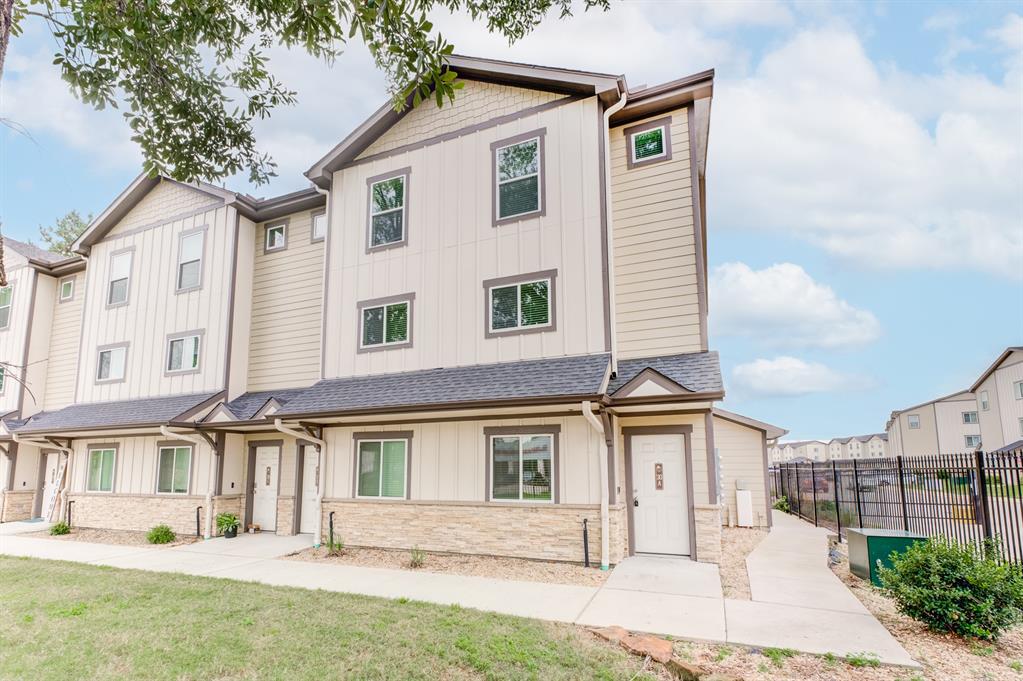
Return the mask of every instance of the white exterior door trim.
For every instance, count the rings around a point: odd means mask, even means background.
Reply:
[[[317,488],[318,478],[320,477],[318,452],[316,446],[299,444],[299,446],[303,451],[301,469],[298,474],[302,476],[301,491],[301,496],[298,503],[300,508],[299,533],[311,534],[315,532],[318,509],[317,504],[318,492]]]
[[[667,425],[660,426],[623,427],[622,432],[625,443],[626,500],[628,513],[629,555],[633,555],[638,552],[661,553],[686,556],[693,560],[697,560],[696,547],[692,461],[692,425]],[[668,550],[660,550],[655,546],[637,546],[636,522],[637,510],[636,502],[642,503],[642,499],[637,499],[635,492],[640,481],[635,480],[634,437],[663,436],[667,438],[682,438],[680,472],[677,468],[673,480],[678,481],[678,473],[681,472],[683,489],[677,504],[678,521],[682,523],[685,539],[681,547],[668,547]],[[671,485],[671,473],[670,466],[665,465],[665,487]]]

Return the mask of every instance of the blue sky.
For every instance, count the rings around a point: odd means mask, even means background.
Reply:
[[[724,407],[789,428],[792,438],[821,438],[881,431],[889,411],[967,387],[1006,345],[1023,343],[1023,2],[935,3],[924,2],[796,3],[768,2],[617,3],[609,14],[581,13],[566,21],[551,20],[518,45],[510,46],[462,16],[436,15],[434,21],[460,53],[626,74],[631,85],[654,84],[708,68],[717,69],[708,165],[711,345],[720,351],[728,394]],[[26,240],[70,209],[97,214],[136,175],[140,160],[117,111],[94,112],[69,96],[52,64],[52,40],[39,25],[31,25],[12,44],[0,92],[0,113],[28,128],[31,138],[0,128],[0,212],[4,233]],[[268,196],[305,186],[301,172],[386,99],[386,84],[362,48],[354,45],[331,69],[298,52],[274,50],[272,67],[299,94],[300,103],[258,126],[261,144],[280,163],[280,176],[267,188],[229,181],[232,188]]]

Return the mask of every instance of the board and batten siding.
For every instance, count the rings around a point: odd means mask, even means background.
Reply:
[[[720,485],[722,497],[721,501],[726,509],[726,515],[723,519],[723,524],[734,525],[737,519],[736,491],[740,482],[743,488],[752,491],[752,505],[754,524],[765,527],[768,525],[765,497],[765,491],[764,432],[718,417],[713,418],[714,442],[720,464]]]
[[[126,495],[137,496],[156,495],[159,444],[171,440],[161,436],[146,436],[142,437],[102,437],[91,439],[74,440],[73,445],[71,493],[86,493],[89,450],[113,446],[117,450],[114,466],[113,492],[89,492],[98,495]],[[216,460],[209,445],[193,445],[189,489],[188,496],[204,497],[207,492],[209,484],[215,474]],[[183,495],[160,495],[171,497]]]
[[[582,416],[552,418],[527,418],[409,424],[391,427],[331,427],[324,430],[327,449],[325,480],[325,497],[330,498],[353,498],[354,436],[355,432],[412,431],[410,499],[420,501],[450,501],[486,503],[486,461],[489,454],[488,444],[484,429],[488,427],[559,425],[561,430],[558,444],[559,468],[554,477],[561,504],[595,504],[600,503],[599,438]]]
[[[696,242],[695,238],[687,108],[670,111],[671,159],[632,168],[628,168],[628,141],[624,132],[631,127],[662,118],[663,114],[610,129],[611,196],[612,200],[616,336],[619,356],[623,358],[651,356],[701,351]]]
[[[234,244],[235,211],[221,202],[207,210],[163,223],[154,223],[127,230],[118,228],[91,249],[86,290],[76,401],[83,403],[219,391],[224,382],[231,282],[231,254]],[[176,294],[176,273],[180,233],[205,228],[201,288]],[[168,335],[202,329],[200,372],[165,376]],[[134,248],[128,304],[110,308],[106,306],[111,253]],[[96,383],[97,351],[100,346],[129,342],[124,382]],[[170,216],[186,214],[193,204],[171,205],[161,200],[159,215]],[[164,184],[159,185],[131,211],[148,214],[146,205]]]
[[[324,241],[311,242],[311,212],[305,211],[257,225],[255,231],[248,357],[248,390],[254,391],[309,386],[320,378],[320,351]],[[287,247],[283,250],[264,253],[264,227],[287,221]]]
[[[964,424],[963,419],[963,412],[977,411],[977,403],[973,393],[964,393],[954,397],[934,403],[935,415],[935,420],[940,451],[935,453],[953,453],[974,451],[972,448],[967,448],[965,442],[965,435],[981,435],[980,424]]]
[[[0,330],[0,360],[13,367],[21,367],[24,361],[24,351],[27,338],[34,279],[37,275],[35,271],[26,265],[28,260],[8,247],[5,252],[9,286],[12,288],[12,303],[9,322],[6,328]],[[17,409],[22,386],[16,381],[9,377],[5,381],[0,397],[0,414],[6,414]],[[21,369],[8,367],[7,371],[20,373]]]
[[[53,320],[50,338],[44,406],[45,411],[55,411],[71,404],[74,400],[76,374],[78,370],[80,333],[85,294],[85,271],[57,279],[58,292],[52,308]],[[69,279],[73,280],[74,293],[71,300],[59,302],[59,288],[62,282]]]
[[[1023,352],[1016,351],[1012,353],[992,375],[996,379],[993,393],[997,392],[997,403],[992,398],[992,407],[999,410],[1003,440],[998,447],[1013,443],[1023,439],[1023,435],[1020,431],[1020,419],[1023,419],[1023,399],[1018,399],[1014,391],[1014,384],[1019,381],[1023,381]],[[988,451],[997,448],[985,442],[984,449]]]
[[[325,363],[325,378],[581,354],[605,351],[600,211],[598,112],[596,97],[568,103],[434,145],[338,170],[333,176],[329,246]],[[493,222],[492,156],[491,143],[545,128],[546,215],[494,227]],[[487,339],[483,282],[490,279],[556,269],[556,330]],[[409,167],[407,245],[367,253],[367,178]],[[414,292],[411,347],[358,353],[359,302]]]

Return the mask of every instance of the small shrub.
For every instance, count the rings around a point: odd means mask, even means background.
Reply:
[[[772,506],[773,509],[788,513],[791,511],[791,508],[788,500],[786,496],[781,496],[776,500]]]
[[[71,530],[70,526],[64,521],[61,521],[54,524],[50,529],[50,534],[56,536],[69,534]]]
[[[172,542],[176,539],[176,536],[169,526],[162,524],[154,527],[147,533],[146,537],[148,542],[152,544],[166,544]]]
[[[1023,663],[1018,660],[1013,660],[1008,663],[1008,666],[1012,669],[1017,673],[1023,673]]]
[[[328,538],[326,545],[327,555],[330,556],[335,557],[344,555],[345,547],[344,542],[342,538],[335,538],[332,536]]]
[[[876,667],[880,667],[880,662],[877,656],[872,653],[860,653],[856,654],[848,654],[845,659],[848,664],[855,668]]]
[[[822,657],[825,662],[829,667],[833,667],[837,662],[837,658],[835,654],[831,652],[826,652]]]
[[[424,566],[426,561],[426,553],[415,545],[411,550],[409,566],[414,569],[420,568]]]
[[[900,611],[928,626],[931,630],[991,641],[996,640],[1002,632],[1023,620],[1023,574],[1018,567],[1001,563],[996,559],[1000,552],[997,542],[988,542],[983,547],[974,543],[962,545],[940,537],[913,546],[900,555],[892,555],[893,568],[881,568],[878,574],[884,589],[896,602]]]
[[[719,647],[714,657],[714,662],[722,662],[730,656],[733,652],[731,648],[727,646]]]
[[[769,658],[776,667],[782,667],[783,663],[786,658],[790,658],[796,656],[796,651],[788,648],[777,648],[769,647],[762,649],[761,654],[768,658]]]

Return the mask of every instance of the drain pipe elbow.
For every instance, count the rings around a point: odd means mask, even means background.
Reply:
[[[609,570],[609,497],[608,486],[609,472],[606,452],[600,452],[598,456],[599,460],[601,500],[600,504],[601,526],[601,570]],[[583,416],[600,437],[600,449],[606,447],[606,441],[603,424],[600,420],[595,417],[592,411],[592,403],[588,401],[582,401],[581,406]]]
[[[313,547],[318,549],[321,545],[322,529],[322,502],[324,494],[324,455],[326,443],[323,439],[314,437],[308,433],[285,426],[282,418],[274,418],[274,429],[284,434],[313,443],[317,450],[318,480],[316,500],[316,515],[314,528]]]
[[[205,519],[203,532],[204,538],[208,540],[212,537],[212,507],[213,503],[212,499],[215,482],[215,476],[211,474],[209,477],[206,493],[204,497],[205,515]],[[198,447],[207,443],[197,436],[179,432],[172,431],[165,425],[161,425],[160,430],[161,434],[169,439],[182,439],[192,443]],[[218,456],[214,451],[213,456]]]

